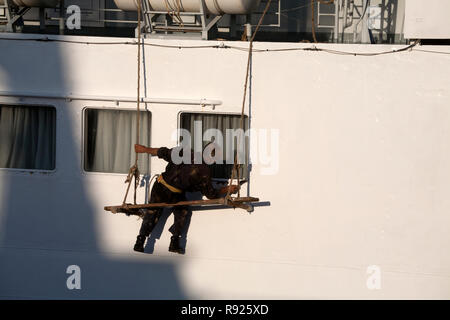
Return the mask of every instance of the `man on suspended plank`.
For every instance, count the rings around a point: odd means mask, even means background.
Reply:
[[[183,162],[177,165],[172,158],[172,149],[164,147],[158,148],[152,148],[139,145],[135,145],[135,149],[136,153],[145,153],[163,159],[168,162],[165,171],[160,175],[153,185],[150,198],[150,203],[175,203],[186,200],[185,196],[185,192],[200,192],[209,199],[216,199],[222,197],[228,193],[232,194],[238,192],[240,185],[231,185],[216,189],[212,185],[210,169],[204,160],[199,163],[195,162],[192,154],[191,161]],[[184,249],[180,246],[181,234],[185,227],[189,211],[187,206],[178,206],[173,208],[174,218],[174,223],[170,229],[172,234],[169,251],[177,253],[184,254]],[[139,252],[144,252],[144,245],[146,238],[150,235],[162,214],[163,208],[159,208],[150,210],[146,209],[140,231],[133,249]],[[213,151],[210,156],[217,158],[214,152],[221,152],[214,146]],[[206,162],[210,164],[215,160],[210,157]]]

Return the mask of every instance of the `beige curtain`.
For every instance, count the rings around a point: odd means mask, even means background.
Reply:
[[[130,167],[134,164],[135,158],[134,146],[136,142],[136,128],[137,122],[136,111],[99,109],[87,109],[85,113],[85,138],[84,167],[86,171],[116,173],[128,173]],[[140,118],[140,144],[150,146],[151,113],[146,111],[141,111]],[[138,164],[139,169],[142,174],[149,173],[149,156],[140,154]]]

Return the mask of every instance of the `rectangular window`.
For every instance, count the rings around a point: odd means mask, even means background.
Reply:
[[[90,172],[123,173],[128,173],[130,167],[134,164],[135,158],[134,146],[136,142],[137,119],[137,115],[136,111],[129,110],[93,109],[90,108],[85,110],[84,157],[84,170]],[[151,113],[147,111],[141,111],[140,116],[140,144],[150,146]],[[138,164],[139,169],[142,174],[149,173],[149,155],[144,154],[140,154]]]
[[[56,128],[56,111],[54,107],[32,106],[8,105],[0,105],[0,168],[7,168],[41,170],[55,170]]]
[[[181,113],[180,118],[180,128],[188,130],[191,136],[191,142],[192,150],[194,147],[194,142],[199,138],[195,135],[200,133],[195,128],[195,123],[197,122],[201,124],[201,131],[204,136],[208,129],[217,129],[222,134],[223,140],[223,164],[215,164],[210,166],[213,179],[229,179],[232,173],[233,165],[238,143],[237,135],[233,135],[233,133],[237,133],[236,129],[241,129],[241,115],[220,114],[200,113]],[[242,157],[244,163],[240,167],[239,175],[241,179],[248,179],[248,173],[247,165],[248,159],[248,137],[244,135],[244,141],[240,141],[238,142],[244,145]],[[202,144],[202,149],[212,140],[208,138],[204,141],[201,136]],[[245,115],[244,122],[244,133],[248,127],[248,117]],[[232,147],[232,150],[228,150],[227,147]],[[229,155],[227,162],[227,154]]]

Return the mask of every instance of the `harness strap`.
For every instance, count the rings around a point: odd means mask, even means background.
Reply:
[[[171,191],[175,193],[182,193],[183,191],[179,189],[174,187],[169,184],[164,180],[162,175],[159,175],[159,177],[157,179],[158,182],[162,184],[166,187]]]

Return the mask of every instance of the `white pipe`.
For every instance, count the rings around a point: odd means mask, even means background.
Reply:
[[[341,39],[344,39],[344,32],[347,25],[347,21],[348,7],[348,1],[350,0],[344,0],[344,6],[343,23],[343,38]],[[343,40],[342,42],[344,42]]]
[[[215,15],[232,14],[249,14],[256,8],[259,6],[260,0],[203,0],[205,3],[207,13],[211,13]],[[148,0],[149,4],[153,11],[162,11],[167,13],[167,11],[192,12],[200,12],[201,0]],[[125,11],[137,11],[137,0],[114,0],[117,7]]]
[[[51,8],[55,8],[58,6],[59,0],[12,0],[13,3],[20,7],[32,7]]]
[[[341,0],[337,0],[333,3],[335,3],[335,19],[334,40],[337,44],[339,41],[339,24],[340,12]]]
[[[370,0],[365,0],[364,7],[360,18],[357,22],[354,27],[353,36],[353,40],[356,44],[356,39],[357,29],[362,20],[365,18],[367,11],[368,5],[369,7]]]
[[[127,97],[98,96],[80,95],[75,95],[69,94],[65,95],[61,95],[45,93],[17,92],[0,91],[0,96],[13,97],[35,98],[50,99],[78,100],[89,101],[101,101],[124,102],[136,102],[137,98]],[[184,99],[162,98],[146,98],[142,97],[139,101],[143,103],[166,104],[202,105],[207,105],[214,106],[221,105],[222,101],[218,100],[202,99]]]

